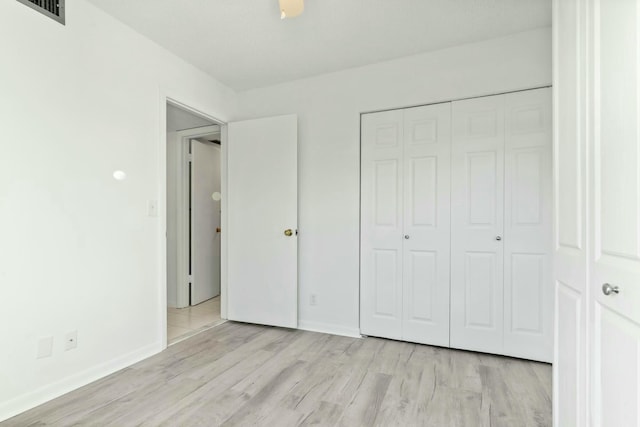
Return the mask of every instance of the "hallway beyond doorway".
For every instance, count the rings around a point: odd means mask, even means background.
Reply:
[[[178,308],[168,308],[167,317],[167,338],[169,344],[173,344],[209,328],[225,322],[220,316],[220,296],[210,299],[200,304],[193,306],[180,309]]]

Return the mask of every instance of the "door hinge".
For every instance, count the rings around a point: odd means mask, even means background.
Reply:
[[[189,283],[193,283],[193,277],[192,275],[188,275],[188,281]]]
[[[188,153],[187,156],[187,160],[188,162],[192,162],[193,158],[193,154],[192,153]]]

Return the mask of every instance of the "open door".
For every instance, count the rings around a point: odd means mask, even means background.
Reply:
[[[227,194],[223,196],[227,204],[227,242],[228,319],[251,323],[296,328],[298,295],[297,286],[297,115],[288,115],[233,123],[228,124],[227,163]]]
[[[217,231],[220,226],[220,202],[213,200],[212,193],[221,191],[221,151],[219,146],[213,143],[200,142],[194,139],[191,143],[191,202],[190,206],[191,224],[191,305],[195,305],[220,295],[220,235]]]
[[[554,388],[554,426],[640,427],[640,91],[640,2],[633,0],[605,1],[574,1],[554,0],[554,82],[556,117],[555,177],[556,181],[556,243],[555,270],[556,282]]]
[[[640,426],[640,79],[640,2],[628,1],[599,1],[593,8],[594,25],[592,55],[596,71],[591,82],[592,94],[592,128],[588,130],[589,137],[587,172],[590,176],[587,238],[589,251],[588,258],[588,299],[590,307],[591,379],[593,390],[590,403],[593,426]]]

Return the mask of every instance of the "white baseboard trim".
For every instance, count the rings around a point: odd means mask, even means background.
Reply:
[[[357,338],[362,338],[359,329],[351,328],[347,328],[343,326],[339,325],[322,323],[318,322],[299,320],[298,325],[298,329],[315,332],[318,332],[330,334],[350,337]]]
[[[161,343],[154,343],[109,361],[72,375],[54,383],[45,386],[17,397],[5,402],[0,402],[0,422],[4,421],[19,414],[79,388],[134,364],[158,353],[163,350]]]

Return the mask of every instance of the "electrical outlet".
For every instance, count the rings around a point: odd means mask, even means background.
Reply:
[[[77,346],[77,331],[71,331],[66,334],[65,339],[65,351],[68,351],[76,348]]]
[[[40,338],[38,342],[37,349],[37,359],[47,358],[52,356],[53,350],[53,336],[48,337]]]
[[[310,305],[314,306],[317,305],[317,295],[315,294],[311,294],[310,299]]]

